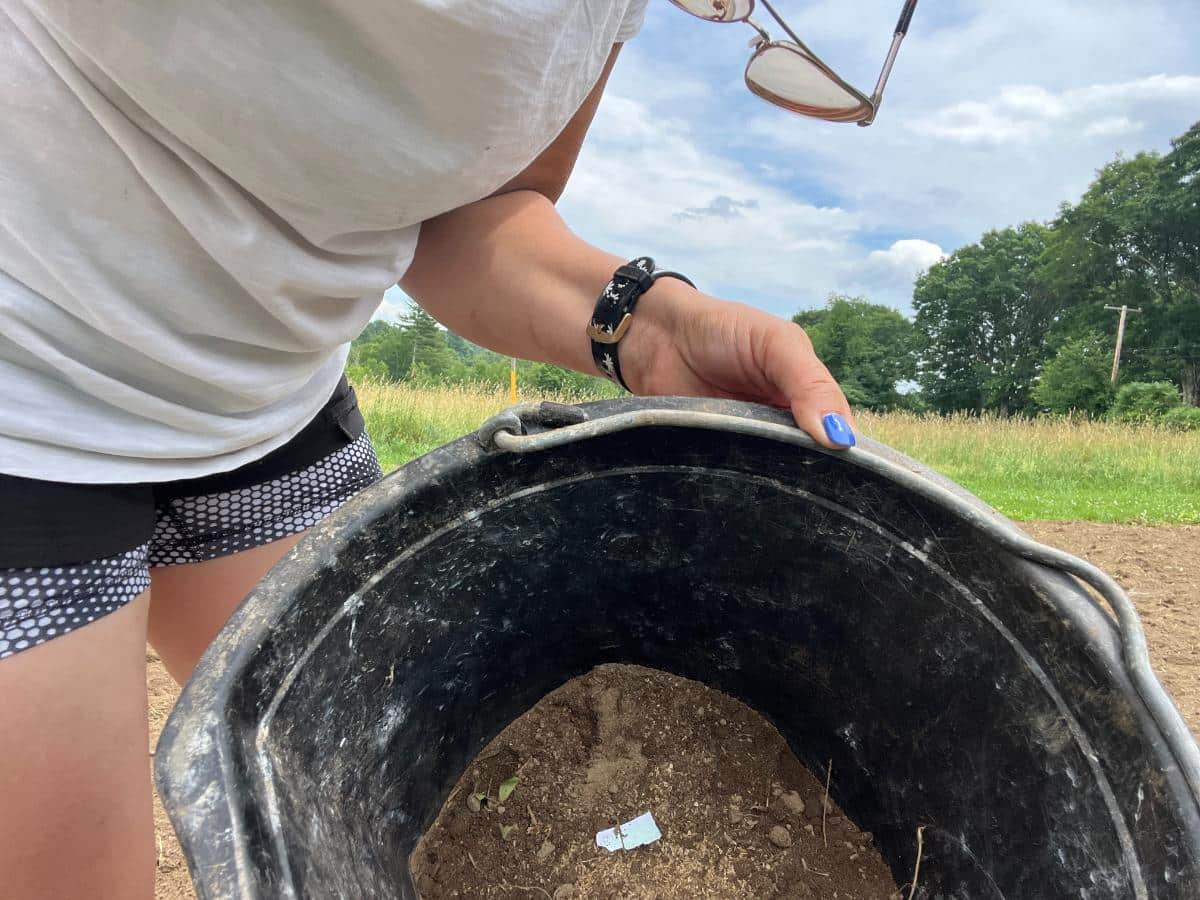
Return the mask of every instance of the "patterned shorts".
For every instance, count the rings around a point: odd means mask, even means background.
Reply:
[[[315,421],[291,442],[262,461],[223,475],[164,485],[144,485],[123,494],[110,490],[88,498],[89,513],[98,524],[64,537],[68,550],[32,548],[35,565],[0,565],[0,659],[66,634],[122,607],[150,587],[150,568],[204,561],[260,546],[308,529],[382,474],[373,446],[363,427],[348,385]],[[19,533],[38,532],[37,522],[20,523],[46,506],[37,496],[51,490],[50,484],[0,476],[0,499],[11,499],[17,520],[4,526],[14,535],[22,524],[33,526]],[[43,556],[57,552],[77,557],[89,546],[104,546],[114,530],[126,535],[127,548],[78,562]],[[146,505],[143,533],[125,523],[140,516],[143,498]],[[100,497],[125,514],[124,519],[115,512],[106,517]],[[73,495],[60,492],[50,494],[52,500]],[[96,530],[107,521],[105,536]]]

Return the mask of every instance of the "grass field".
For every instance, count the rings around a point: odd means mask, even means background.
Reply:
[[[880,415],[858,414],[859,430],[910,455],[955,480],[1010,517],[1019,520],[1084,520],[1100,522],[1200,523],[1200,432],[1172,432],[1153,428],[1053,419],[1028,420],[960,417],[945,418],[895,414]],[[508,405],[507,393],[463,388],[417,388],[409,386],[363,384],[357,388],[367,422],[387,471],[476,428],[484,419]]]

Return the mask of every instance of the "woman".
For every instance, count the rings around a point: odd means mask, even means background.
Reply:
[[[321,517],[380,474],[350,390],[340,379],[348,343],[368,321],[386,288],[395,282],[453,331],[503,353],[594,372],[618,359],[622,380],[636,393],[737,397],[790,407],[799,425],[828,447],[852,444],[847,403],[799,327],[755,309],[713,298],[672,277],[650,283],[615,343],[616,320],[585,334],[600,296],[625,260],[589,246],[570,232],[554,210],[622,43],[638,30],[645,0],[439,2],[435,0],[221,3],[0,1],[0,74],[6,105],[0,148],[0,568],[0,870],[4,897],[152,896],[154,863],[144,685],[147,638],[180,682],[251,586]]]

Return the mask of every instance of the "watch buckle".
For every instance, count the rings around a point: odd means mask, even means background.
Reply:
[[[628,330],[632,320],[631,314],[625,313],[619,324],[611,331],[606,331],[592,319],[586,330],[588,337],[595,342],[608,345],[615,344],[620,341]]]

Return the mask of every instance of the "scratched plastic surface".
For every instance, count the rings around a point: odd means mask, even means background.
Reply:
[[[829,455],[758,438],[694,429],[655,429],[614,435],[526,457],[486,451],[469,437],[404,467],[321,526],[250,598],[205,658],[167,726],[155,761],[158,779],[202,897],[415,897],[405,859],[463,769],[488,740],[550,689],[602,662],[631,661],[704,681],[762,710],[819,770],[831,758],[835,799],[876,839],[901,884],[910,878],[917,826],[925,825],[919,898],[1108,899],[1200,897],[1200,810],[1123,671],[1112,621],[1072,580],[1008,556],[943,509]],[[630,399],[592,406],[590,415],[657,404],[781,420],[778,413],[731,402]]]

